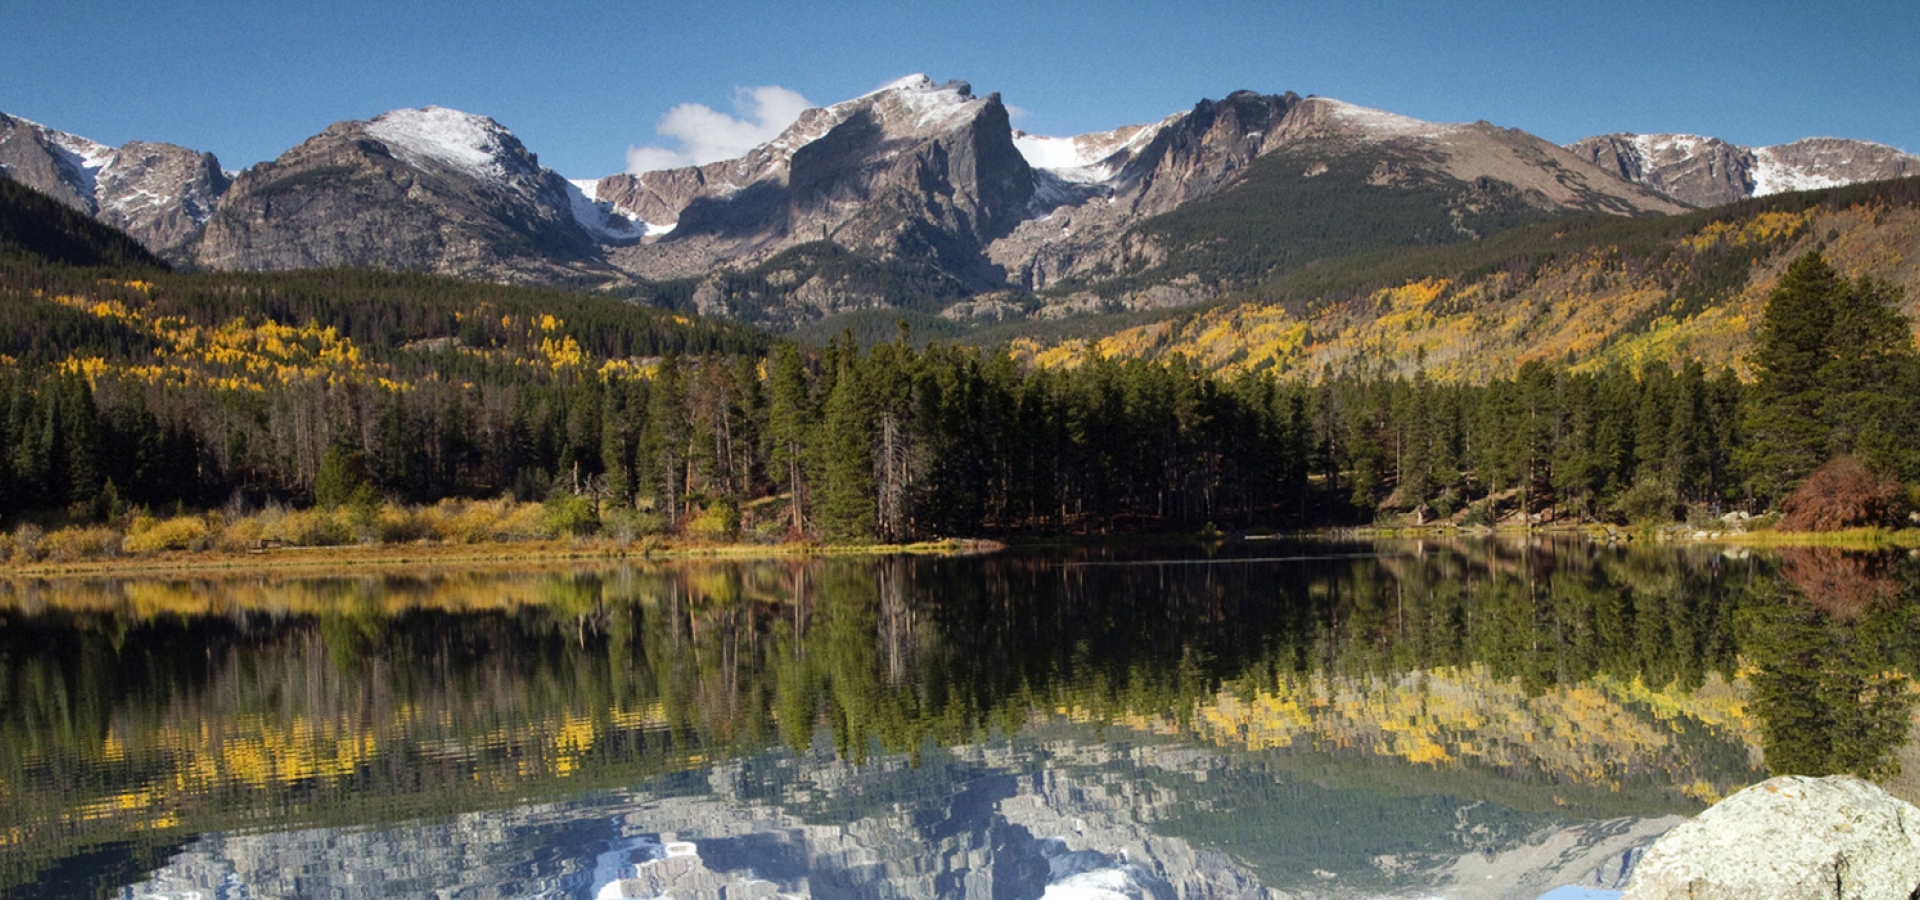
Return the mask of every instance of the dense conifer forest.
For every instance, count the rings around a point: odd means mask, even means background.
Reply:
[[[1848,525],[1890,522],[1912,505],[1902,486],[1920,475],[1910,436],[1920,427],[1920,371],[1895,289],[1868,279],[1845,281],[1818,255],[1803,256],[1770,295],[1750,362],[1757,381],[1688,361],[1578,370],[1536,361],[1480,384],[1339,372],[1210,374],[1184,360],[1091,359],[1071,368],[1023,364],[1004,351],[898,339],[872,343],[847,334],[807,347],[745,328],[605,298],[370,271],[192,274],[170,272],[64,211],[12,197],[9,216],[60,220],[62,240],[0,244],[0,517],[9,529],[279,506],[363,509],[359,530],[335,531],[331,540],[371,539],[374,507],[507,497],[548,504],[548,532],[893,542],[940,536],[1266,529],[1378,522],[1596,521],[1653,523],[1775,508],[1827,461],[1845,458],[1860,473],[1840,489],[1867,497],[1834,519]]]

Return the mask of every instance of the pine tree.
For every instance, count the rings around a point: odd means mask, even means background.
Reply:
[[[767,393],[766,428],[768,472],[788,496],[788,529],[797,536],[808,532],[808,486],[805,471],[810,436],[815,426],[815,417],[804,365],[797,348],[789,343],[782,343],[774,352],[769,371]]]
[[[874,536],[876,514],[873,477],[874,415],[871,399],[859,371],[857,359],[849,350],[844,356],[832,390],[826,402],[816,447],[817,516],[822,530],[830,540],[845,541],[871,540]]]
[[[1750,360],[1756,374],[1744,420],[1748,443],[1740,459],[1753,488],[1763,496],[1780,498],[1827,457],[1827,427],[1819,412],[1827,394],[1820,378],[1831,357],[1830,335],[1835,317],[1835,300],[1845,286],[1827,262],[1815,252],[1795,260],[1768,296]]]

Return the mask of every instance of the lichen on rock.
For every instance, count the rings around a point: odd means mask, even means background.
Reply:
[[[1782,776],[1746,788],[1660,838],[1636,868],[1624,900],[1712,900],[1846,898],[1850,900],[1908,900],[1920,890],[1920,808],[1896,798],[1870,782],[1851,776]]]

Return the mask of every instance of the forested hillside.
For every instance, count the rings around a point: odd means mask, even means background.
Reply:
[[[1769,279],[1749,315],[1761,349],[1743,362],[1754,382],[1694,344],[1653,342],[1673,313],[1607,355],[1526,344],[1527,336],[1559,334],[1545,320],[1500,344],[1486,321],[1573,264],[1551,253],[1532,267],[1459,278],[1485,303],[1450,291],[1451,279],[1400,285],[1391,301],[1453,312],[1447,326],[1488,344],[1491,360],[1411,341],[1371,344],[1377,354],[1284,377],[1306,366],[1250,364],[1252,353],[1224,362],[1169,341],[1149,359],[1055,349],[1024,365],[1014,353],[894,339],[868,348],[848,334],[817,348],[618,300],[419,276],[340,270],[261,275],[76,268],[41,255],[15,254],[0,264],[0,516],[8,527],[98,522],[131,530],[168,512],[222,511],[162,547],[201,542],[208,528],[263,506],[316,506],[338,517],[283,539],[302,542],[445,539],[604,531],[662,536],[847,541],[1000,534],[1298,527],[1406,516],[1409,520],[1661,522],[1734,510],[1759,511],[1784,498],[1829,459],[1857,457],[1877,480],[1862,488],[1870,501],[1832,515],[1838,525],[1890,521],[1912,505],[1899,486],[1920,477],[1920,458],[1906,437],[1920,429],[1920,375],[1898,285],[1843,275],[1809,252]],[[1589,284],[1671,277],[1667,305],[1701,297],[1688,332],[1727,318],[1762,283],[1762,263],[1830,228],[1826,247],[1853,261],[1915,221],[1914,182],[1704,215],[1672,226],[1683,239],[1657,258],[1652,233],[1590,225],[1581,264]],[[547,504],[542,526],[437,525],[381,506],[508,498]],[[1373,325],[1393,339],[1423,334],[1414,319],[1376,315]],[[1638,235],[1640,250],[1595,257],[1593,238]],[[1634,314],[1613,299],[1589,300],[1607,322]],[[1487,299],[1490,284],[1527,282],[1504,300]],[[16,533],[12,553],[46,553]]]
[[[1821,191],[1787,194],[1675,217],[1628,219],[1595,216],[1521,228],[1451,247],[1317,261],[1206,310],[1179,314],[1097,339],[1015,341],[1022,353],[1049,365],[1070,365],[1087,354],[1164,359],[1178,353],[1206,370],[1320,378],[1328,370],[1371,376],[1426,374],[1435,379],[1483,382],[1535,359],[1593,373],[1615,364],[1635,369],[1650,361],[1676,367],[1688,359],[1752,375],[1746,357],[1766,297],[1792,260],[1817,250],[1846,276],[1869,275],[1904,290],[1900,308],[1911,316],[1920,302],[1920,178]]]

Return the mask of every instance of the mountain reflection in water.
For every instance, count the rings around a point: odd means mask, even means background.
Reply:
[[[1561,884],[1618,888],[1637,851],[1680,816],[1773,772],[1890,774],[1909,727],[1920,631],[1909,559],[1796,550],[1772,556],[1683,548],[1482,542],[1262,545],[1008,553],[988,557],[792,560],[426,576],[0,581],[0,892],[8,896],[553,896],[1156,898],[1421,895],[1530,898]]]

